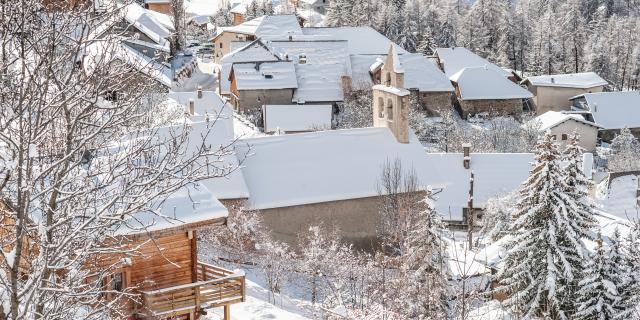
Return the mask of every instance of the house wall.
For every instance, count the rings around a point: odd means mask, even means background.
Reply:
[[[150,3],[146,5],[147,9],[161,13],[166,14],[171,14],[171,7],[170,3],[166,2],[168,3]]]
[[[359,248],[368,249],[374,247],[377,242],[377,229],[381,221],[379,210],[380,197],[374,197],[327,202],[260,210],[261,216],[266,227],[271,230],[273,238],[294,246],[297,242],[299,233],[307,231],[310,226],[321,224],[327,228],[338,227],[341,238]]]
[[[537,114],[540,115],[548,111],[566,111],[570,110],[572,103],[569,98],[586,93],[595,92],[603,92],[603,86],[598,86],[586,89],[542,86],[535,86],[528,84],[527,86],[528,90],[534,94],[533,100],[536,107]]]
[[[262,105],[267,104],[291,104],[294,91],[293,89],[280,89],[258,90],[237,90],[233,82],[231,91],[239,98],[232,96],[231,101],[234,106],[237,106],[237,110],[241,112],[246,112],[256,110],[261,110]],[[260,102],[258,102],[258,98],[260,98]]]
[[[452,105],[453,92],[418,92],[420,102],[427,112],[431,115],[440,115],[444,111],[451,109]],[[416,92],[412,90],[412,94],[416,94]]]
[[[579,145],[588,151],[591,152],[595,151],[598,137],[598,130],[596,127],[587,125],[576,121],[569,120],[551,129],[550,128],[551,134],[556,136],[556,140],[561,148],[561,150],[565,148],[574,130],[580,135],[580,140]],[[563,140],[563,134],[566,135],[567,140]]]
[[[214,48],[214,59],[216,63],[221,63],[221,59],[230,52],[231,42],[238,42],[251,41],[255,40],[255,36],[225,31],[213,40]]]
[[[506,100],[459,100],[460,107],[462,112],[462,117],[465,118],[469,115],[485,112],[490,113],[496,113],[510,115],[520,115],[523,111],[523,103],[521,99],[508,99]]]

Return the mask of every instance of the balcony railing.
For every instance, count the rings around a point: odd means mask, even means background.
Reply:
[[[159,317],[164,318],[197,311],[203,309],[225,306],[245,301],[245,278],[244,274],[236,274],[229,270],[204,263],[198,262],[197,269],[197,277],[198,281],[194,283],[171,287],[150,291],[142,291],[143,304],[142,309],[137,313],[147,317]]]

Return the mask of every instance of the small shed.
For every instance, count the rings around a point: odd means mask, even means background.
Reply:
[[[264,132],[269,133],[275,132],[279,129],[289,133],[306,132],[330,129],[332,128],[332,123],[333,107],[330,105],[264,105],[263,110]]]

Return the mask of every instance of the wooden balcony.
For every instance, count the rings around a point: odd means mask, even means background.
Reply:
[[[137,313],[141,318],[162,319],[176,317],[183,315],[193,320],[200,310],[218,307],[225,307],[225,319],[229,313],[229,305],[245,301],[245,274],[235,274],[229,270],[204,263],[197,262],[197,282],[150,291],[142,291],[143,306]]]

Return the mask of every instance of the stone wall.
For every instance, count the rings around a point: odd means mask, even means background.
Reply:
[[[419,94],[420,103],[421,103],[424,109],[429,115],[433,115],[437,116],[441,115],[442,111],[450,110],[452,108],[452,104],[453,92],[422,92],[420,93],[412,92],[412,94]]]
[[[462,117],[465,118],[470,115],[473,115],[479,113],[502,114],[507,115],[513,115],[518,116],[522,114],[523,110],[523,103],[521,99],[508,99],[506,100],[459,100],[459,104],[462,112]]]

